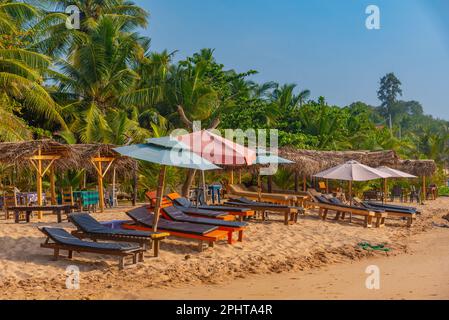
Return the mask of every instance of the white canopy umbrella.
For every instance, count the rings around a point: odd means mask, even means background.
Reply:
[[[356,161],[352,160],[347,162],[343,164],[329,169],[315,175],[314,176],[319,178],[337,180],[342,180],[349,181],[349,192],[351,204],[352,204],[352,181],[368,181],[378,179],[385,179],[391,177],[390,173],[386,173],[377,169],[364,165]]]
[[[386,173],[390,174],[390,178],[418,178],[417,176],[395,169],[385,166],[383,166],[376,169]],[[383,189],[384,196],[383,197],[383,201],[386,201],[386,196],[388,192],[387,187],[387,178],[383,179],[384,184]]]
[[[418,178],[417,176],[398,170],[394,169],[384,166],[380,167],[376,169],[379,170],[385,173],[386,173],[390,174],[390,178]]]

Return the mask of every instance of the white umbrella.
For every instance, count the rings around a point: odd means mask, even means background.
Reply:
[[[379,170],[362,164],[353,160],[329,169],[315,175],[314,176],[319,178],[337,180],[342,180],[349,181],[349,192],[351,204],[352,206],[352,181],[368,181],[378,179],[383,179],[391,177],[391,175]]]
[[[383,166],[376,169],[381,171],[383,171],[382,172],[390,174],[390,178],[418,178],[417,176],[398,170]]]
[[[418,177],[402,171],[390,168],[386,166],[381,166],[383,167],[376,168],[379,170],[385,173],[386,173],[390,174],[390,178],[418,178]],[[383,189],[384,194],[383,201],[386,201],[387,189],[387,179],[384,179],[384,191]]]

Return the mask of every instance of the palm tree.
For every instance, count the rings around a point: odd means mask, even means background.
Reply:
[[[102,18],[111,18],[120,25],[120,31],[125,32],[131,32],[137,28],[146,28],[148,23],[148,18],[149,14],[144,10],[130,1],[124,0],[44,0],[42,6],[46,9],[45,17],[38,22],[33,29],[35,33],[34,36],[39,38],[39,41],[35,44],[35,48],[46,54],[53,54],[60,57],[70,53],[83,46],[86,41],[88,41],[87,35],[91,32],[95,32]],[[66,8],[74,5],[80,10],[80,30],[66,28],[66,23],[67,17],[64,13]],[[53,11],[48,10],[49,7],[54,7]]]
[[[26,37],[26,32],[21,29],[26,20],[37,16],[38,12],[35,8],[27,4],[0,0],[0,30],[3,30],[0,43],[0,88],[3,92],[1,109],[2,119],[8,119],[12,121],[2,125],[4,135],[9,132],[8,137],[12,139],[11,132],[23,133],[25,137],[29,137],[26,126],[11,113],[13,110],[4,105],[5,102],[20,105],[19,109],[22,109],[30,113],[42,116],[48,120],[58,122],[62,128],[66,128],[66,124],[60,115],[60,108],[54,101],[44,87],[44,76],[48,71],[51,61],[48,57],[28,50],[27,44],[24,40]],[[13,127],[12,131],[5,128],[7,126]]]
[[[300,91],[298,95],[297,94],[299,101],[299,106],[302,107],[307,99],[310,97],[311,93],[311,91],[307,89]]]
[[[131,67],[132,63],[140,53],[141,47],[140,42],[144,41],[135,34],[121,33],[123,21],[110,17],[102,17],[99,22],[96,29],[92,30],[85,45],[70,55],[66,61],[60,60],[58,64],[62,74],[53,74],[59,85],[58,98],[66,101],[64,110],[70,123],[70,131],[77,135],[82,142],[99,142],[120,143],[126,141],[140,141],[147,132],[139,127],[138,116],[132,105],[122,103],[119,98],[133,88],[139,76]],[[67,132],[61,134],[67,137]]]

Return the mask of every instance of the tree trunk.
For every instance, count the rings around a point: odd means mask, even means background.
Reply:
[[[196,172],[196,170],[191,169],[189,170],[182,188],[182,195],[183,197],[187,197],[189,196],[189,192],[192,185],[193,184]]]
[[[272,192],[273,176],[270,175],[269,177],[268,175],[267,182],[268,193],[272,193]]]

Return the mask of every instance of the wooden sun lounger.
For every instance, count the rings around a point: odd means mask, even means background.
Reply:
[[[239,185],[229,185],[228,192],[229,194],[237,196],[242,196],[254,200],[258,201],[278,204],[285,205],[297,205],[297,197],[292,195],[262,193],[259,201],[259,193],[250,191],[244,189]]]
[[[244,222],[228,221],[222,221],[214,219],[201,218],[189,216],[185,214],[177,208],[173,206],[169,207],[166,207],[161,210],[162,214],[167,220],[199,224],[217,226],[219,230],[222,230],[228,232],[228,243],[233,245],[233,235],[236,231],[238,234],[238,241],[241,242],[243,241],[243,233],[246,228],[248,224]]]
[[[72,234],[73,235],[80,239],[90,239],[94,241],[102,240],[132,243],[138,243],[143,249],[152,248],[154,251],[154,256],[158,257],[159,254],[160,242],[161,241],[170,235],[169,233],[128,230],[112,229],[104,226],[87,213],[77,213],[69,215],[69,221],[76,226],[78,230],[73,231]]]
[[[209,247],[213,247],[216,242],[222,240],[229,240],[229,232],[227,231],[221,230],[216,226],[193,224],[194,223],[175,222],[160,218],[158,225],[158,231],[167,232],[172,236],[188,239],[198,240],[199,244],[198,248],[201,252],[204,248],[204,242],[208,243]],[[153,231],[153,221],[154,215],[150,212],[146,206],[145,206],[125,212],[134,222],[133,224],[122,224],[123,228],[132,230]]]
[[[132,264],[143,261],[143,254],[144,250],[140,246],[127,243],[99,243],[80,240],[63,229],[46,227],[39,227],[39,230],[47,236],[45,242],[41,244],[42,248],[54,249],[54,260],[58,260],[61,249],[62,250],[68,251],[68,258],[72,260],[74,252],[83,252],[117,256],[119,257],[119,269],[123,269],[125,266],[125,257],[132,257]]]
[[[394,217],[405,218],[407,222],[407,226],[410,227],[417,218],[417,213],[415,212],[407,211],[396,209],[385,207],[377,207],[373,206],[368,203],[364,202],[357,198],[353,198],[355,199],[353,200],[362,206],[367,209],[374,210],[382,210],[388,214],[388,217]]]
[[[248,218],[254,216],[255,212],[250,208],[241,207],[227,206],[216,205],[206,206],[201,205],[197,208],[201,209],[214,211],[221,212],[225,212],[230,215],[238,217],[239,221],[243,221],[244,218]],[[195,208],[189,200],[183,197],[177,193],[172,193],[165,196],[169,199],[185,213],[195,215],[190,213],[188,209]]]
[[[284,215],[284,224],[287,225],[295,224],[297,221],[299,212],[305,212],[302,208],[287,206],[289,205],[283,205],[268,203],[252,201],[245,198],[236,198],[225,202],[226,205],[238,207],[248,207],[258,212],[262,212],[262,220],[266,220],[266,212],[270,212],[283,213]]]
[[[216,219],[227,221],[235,221],[235,216],[225,211],[211,210],[201,209],[203,208],[177,206],[185,214],[197,217]],[[146,193],[146,197],[150,200],[151,207],[154,208],[156,204],[156,192],[151,191]],[[173,201],[166,196],[162,198],[161,208],[172,206],[174,205]]]
[[[313,200],[308,203],[311,207],[317,207],[319,210],[319,215],[322,220],[326,220],[329,211],[335,211],[336,213],[335,220],[337,221],[341,219],[344,220],[347,213],[348,214],[358,216],[362,216],[364,219],[364,226],[370,229],[373,225],[373,218],[377,219],[375,225],[377,228],[384,227],[386,218],[388,214],[384,212],[375,212],[371,210],[363,208],[332,203],[323,197],[311,195]]]
[[[8,210],[14,212],[15,223],[19,223],[22,221],[29,223],[31,216],[33,212],[51,212],[57,216],[57,223],[61,223],[63,219],[62,216],[63,212],[67,217],[73,209],[77,207],[70,205],[51,205],[49,206],[19,206],[9,207]],[[25,215],[25,220],[20,219],[22,211]]]

